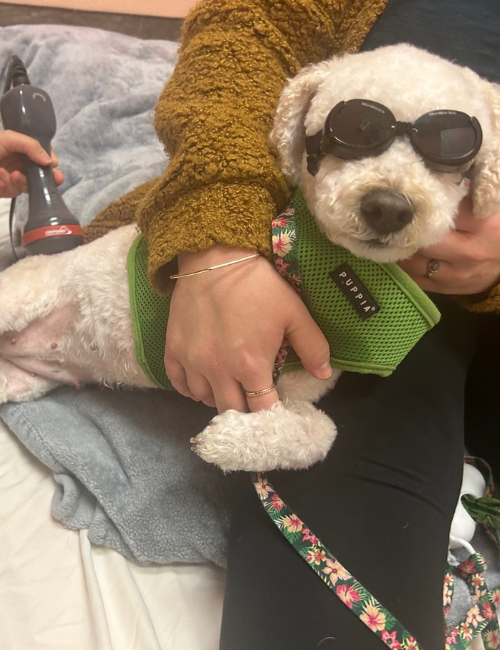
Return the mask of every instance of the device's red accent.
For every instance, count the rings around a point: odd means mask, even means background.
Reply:
[[[83,236],[83,230],[81,226],[75,225],[70,225],[60,224],[58,225],[48,226],[32,230],[24,234],[22,239],[22,243],[24,247],[38,240],[50,237],[61,236]]]

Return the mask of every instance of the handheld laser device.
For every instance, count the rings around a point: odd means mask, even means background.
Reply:
[[[29,202],[29,210],[28,219],[23,232],[22,243],[28,255],[57,253],[72,249],[83,243],[83,231],[78,221],[69,210],[63,200],[56,185],[51,165],[43,166],[35,163],[25,156],[24,166],[27,179]],[[40,88],[31,85],[24,64],[15,54],[9,62],[4,92],[0,100],[0,115],[4,129],[9,129],[29,136],[37,140],[49,155],[51,154],[51,143],[56,131],[56,120],[52,102],[48,94]]]

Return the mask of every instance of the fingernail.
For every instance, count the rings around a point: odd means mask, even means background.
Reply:
[[[42,153],[40,157],[41,162],[42,162],[47,164],[51,162],[51,157],[45,152]]]
[[[329,362],[327,362],[321,366],[318,370],[317,372],[319,377],[323,379],[325,379],[329,378],[332,374],[332,369]]]

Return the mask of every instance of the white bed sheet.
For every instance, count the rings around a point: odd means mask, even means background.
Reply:
[[[50,472],[30,454],[0,420],[0,649],[5,650],[217,650],[224,586],[224,571],[212,564],[138,567],[111,549],[90,545],[85,531],[66,530],[50,514],[50,504],[54,488],[54,480]]]

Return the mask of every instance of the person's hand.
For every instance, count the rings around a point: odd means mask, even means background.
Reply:
[[[261,396],[247,397],[244,391],[258,391],[272,386],[274,361],[285,336],[292,345],[306,369],[316,378],[325,379],[331,375],[328,343],[296,292],[278,273],[272,264],[260,256],[245,262],[198,275],[178,279],[172,297],[166,336],[165,365],[167,374],[177,392],[211,406],[216,406],[220,413],[232,408],[243,412],[267,409],[279,399],[275,390]],[[179,256],[179,273],[186,273],[250,255],[252,250],[215,246],[208,250]]]
[[[449,233],[437,244],[421,250],[412,257],[399,263],[401,267],[423,290],[443,294],[466,295],[478,294],[487,291],[500,281],[500,212],[487,219],[478,219],[473,217],[471,197],[466,197],[461,203],[455,223],[455,230]],[[438,261],[439,269],[429,277],[425,278],[431,261]]]
[[[25,135],[10,130],[0,131],[0,198],[12,198],[27,190],[26,179],[24,172],[22,153],[26,155],[34,162],[41,165],[51,165],[55,168],[59,162],[53,153],[51,158],[36,140]],[[62,184],[64,177],[61,171],[54,169],[54,178],[57,185]]]

